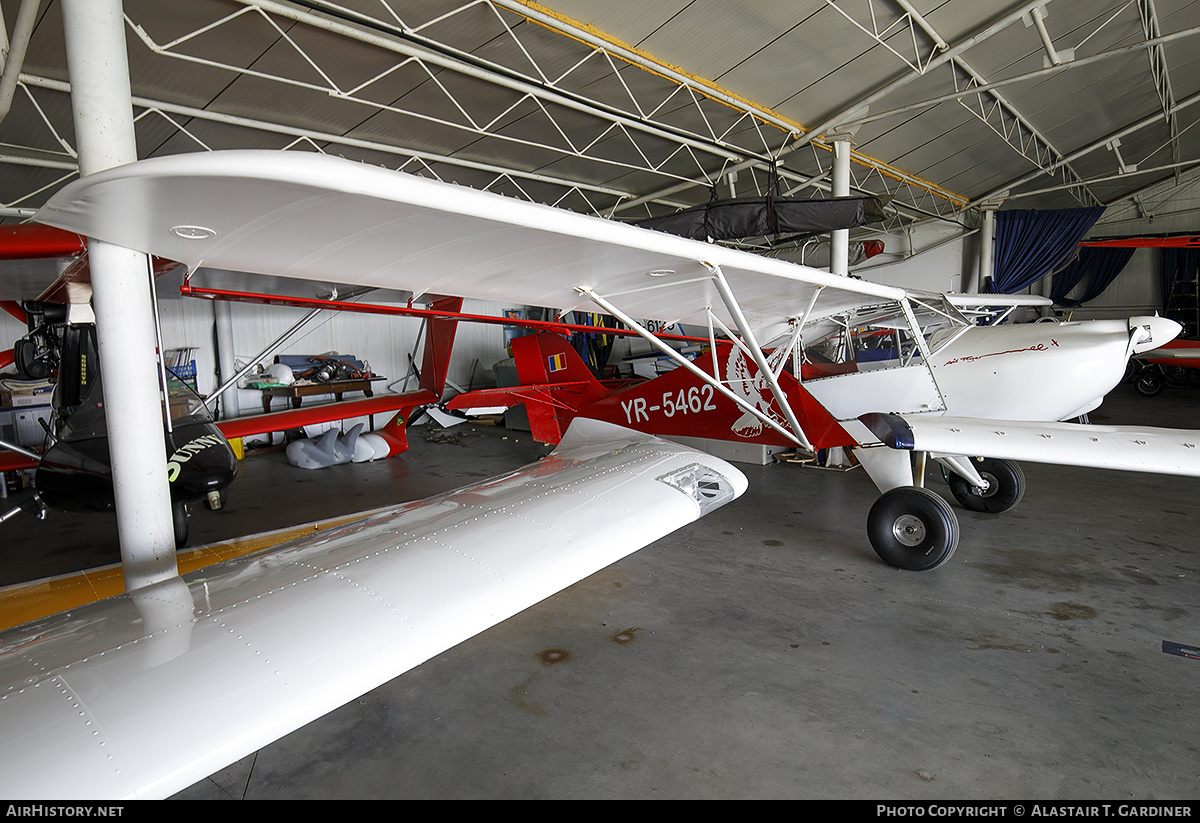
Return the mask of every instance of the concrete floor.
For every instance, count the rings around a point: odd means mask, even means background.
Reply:
[[[180,798],[581,798],[1200,799],[1200,661],[1163,652],[1164,641],[1200,647],[1200,480],[1027,464],[1027,497],[1015,511],[997,518],[957,509],[963,539],[952,561],[934,572],[908,574],[883,565],[868,546],[863,524],[876,490],[862,471],[835,473],[782,464],[744,467],[751,487],[745,497],[440,656],[179,794]],[[193,515],[193,543],[429,494],[512,468],[546,452],[525,434],[464,425],[451,431],[453,442],[434,442],[432,429],[414,429],[409,454],[377,463],[301,473],[275,453],[247,458],[226,510]],[[57,569],[116,552],[100,515],[78,520],[52,515],[45,522],[5,530],[0,569],[9,581],[37,569]],[[1092,421],[1200,428],[1200,390],[1170,390],[1151,400],[1120,386]],[[950,495],[931,471],[929,487]]]

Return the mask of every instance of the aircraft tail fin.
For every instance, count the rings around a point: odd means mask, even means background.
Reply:
[[[569,342],[559,335],[550,333],[541,333],[513,339],[511,346],[520,384],[526,386],[572,383],[597,384],[595,376]]]
[[[533,437],[540,442],[558,444],[585,399],[594,395],[599,388],[599,382],[581,357],[564,337],[551,333],[540,333],[514,339],[511,346],[520,384],[524,387],[541,387],[527,394],[525,405]]]
[[[436,397],[440,398],[445,388],[446,378],[458,322],[454,317],[430,317],[427,322],[425,343],[420,374],[420,387],[433,393]],[[462,297],[441,297],[431,303],[430,308],[437,311],[460,313],[463,301]]]
[[[532,436],[541,443],[558,444],[583,403],[602,393],[601,385],[580,356],[563,337],[552,333],[541,333],[516,338],[510,343],[520,386],[478,390],[459,395],[446,404],[447,409],[467,409],[500,406],[511,407],[524,403]]]

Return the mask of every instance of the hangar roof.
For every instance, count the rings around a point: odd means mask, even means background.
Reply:
[[[543,5],[512,0],[124,0],[139,157],[235,147],[326,152],[578,210],[631,220],[705,202],[714,190],[723,196],[764,193],[776,168],[783,193],[826,197],[835,139],[851,139],[853,191],[891,196],[893,225],[933,219],[973,224],[976,207],[1045,208],[1117,204],[1140,211],[1169,210],[1200,181],[1200,88],[1200,0],[761,0],[551,0]],[[11,109],[0,125],[0,202],[10,219],[37,205],[77,173],[59,0],[41,0]],[[21,0],[1,0],[6,32],[14,39]]]

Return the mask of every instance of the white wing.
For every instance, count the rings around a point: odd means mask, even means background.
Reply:
[[[1200,477],[1200,431],[1135,427],[1013,421],[915,415],[869,414],[860,418],[876,437],[891,448],[1009,459],[1023,461]]]
[[[689,522],[744,492],[746,480],[736,469],[708,455],[597,421],[577,420],[558,449],[538,464],[446,495],[376,513],[366,520],[34,623],[0,634],[0,797],[166,797]]]
[[[301,152],[228,151],[187,154],[146,160],[82,178],[61,190],[36,216],[38,221],[189,265],[396,289],[564,309],[596,307],[575,290],[584,285],[607,297],[620,296],[621,308],[634,317],[705,324],[705,306],[724,314],[704,263],[720,265],[752,326],[759,327],[803,314],[820,286],[822,313],[904,296],[901,289],[838,276],[744,252],[331,157]]]

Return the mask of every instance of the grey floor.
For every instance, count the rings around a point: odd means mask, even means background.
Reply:
[[[1164,641],[1200,646],[1200,480],[1027,464],[1028,494],[1016,511],[997,517],[958,511],[963,541],[950,564],[927,574],[896,571],[877,560],[866,541],[863,521],[876,493],[863,472],[835,473],[782,464],[743,467],[752,483],[745,497],[442,655],[179,794],[180,798],[589,798],[1200,799],[1200,660],[1164,653]],[[248,458],[225,511],[193,515],[194,543],[429,494],[522,464],[547,451],[519,433],[463,425],[448,436],[417,428],[409,454],[378,463],[307,472],[290,468],[278,452]],[[116,553],[98,518],[51,518],[5,532],[0,569],[9,578]],[[1200,390],[1170,390],[1151,400],[1120,386],[1092,421],[1200,428]],[[928,485],[949,495],[933,472]]]

